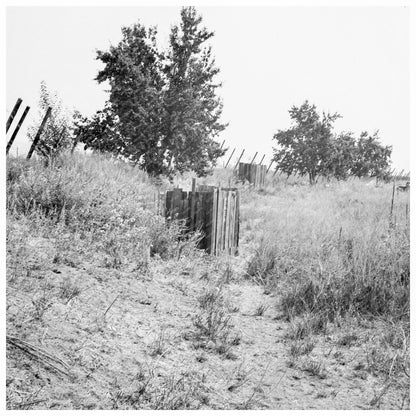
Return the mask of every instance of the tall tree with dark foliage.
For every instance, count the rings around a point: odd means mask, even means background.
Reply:
[[[96,79],[99,83],[108,82],[110,86],[110,96],[105,108],[90,119],[78,115],[76,134],[85,147],[114,153],[136,163],[151,174],[172,174],[192,170],[201,176],[207,174],[220,156],[225,154],[215,139],[227,125],[221,123],[222,102],[215,92],[220,85],[214,81],[219,71],[212,56],[211,48],[204,45],[214,35],[201,25],[202,19],[193,7],[182,8],[180,24],[172,27],[169,39],[169,48],[165,51],[159,51],[156,41],[157,28],[147,29],[139,23],[122,29],[123,40],[116,46],[112,46],[108,51],[98,51],[97,58],[105,64]]]

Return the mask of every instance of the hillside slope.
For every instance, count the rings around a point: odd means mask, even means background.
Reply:
[[[406,305],[407,277],[408,245],[407,195],[399,195],[395,208],[394,236],[372,226],[389,215],[390,186],[376,187],[359,182],[318,186],[315,190],[301,184],[283,182],[278,179],[259,192],[242,186],[241,248],[239,257],[212,258],[194,248],[194,239],[177,241],[178,229],[166,229],[155,213],[155,185],[141,174],[95,156],[90,159],[67,159],[59,166],[45,168],[40,165],[21,166],[20,161],[8,165],[7,283],[7,408],[12,409],[360,409],[377,408],[392,409],[409,408],[409,332]],[[319,265],[311,292],[317,306],[323,292],[328,305],[335,305],[338,298],[318,279],[329,279],[329,271],[339,274],[347,267],[335,247],[344,237],[358,248],[350,255],[362,282],[354,281],[354,297],[347,312],[337,303],[324,317],[312,307],[303,310],[294,302],[292,290],[305,306],[309,298],[302,285],[314,272],[315,263]],[[396,286],[372,289],[380,295],[359,299],[368,287],[363,270],[359,268],[364,247],[377,257],[374,241],[384,241],[390,252],[379,246],[390,265],[395,258],[393,269],[384,268],[387,278],[400,279]],[[205,182],[229,181],[230,172],[219,171]],[[389,291],[402,288],[404,294],[400,299],[388,298]],[[391,312],[402,306],[404,317],[393,316]],[[382,295],[389,306],[374,305]],[[368,256],[365,270],[375,267]],[[178,184],[185,184],[188,177],[176,179]],[[36,178],[39,189],[28,178]]]

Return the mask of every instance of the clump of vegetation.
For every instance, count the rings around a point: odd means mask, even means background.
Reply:
[[[176,374],[170,374],[164,375],[161,379],[157,377],[155,369],[141,366],[135,377],[128,386],[120,386],[117,382],[113,382],[113,389],[109,392],[113,409],[138,409],[171,410],[197,409],[204,405],[208,404],[208,398],[205,391],[203,375],[192,372],[187,372]]]
[[[405,317],[409,314],[409,232],[405,214],[405,200],[398,200],[395,209],[396,224],[391,226],[390,203],[390,189],[385,186],[384,190],[366,188],[364,184],[340,183],[330,191],[320,187],[314,190],[300,189],[298,194],[289,195],[297,200],[296,207],[290,210],[282,206],[281,198],[275,215],[269,215],[262,225],[263,232],[257,231],[258,246],[248,264],[247,273],[260,283],[268,284],[272,281],[279,284],[282,311],[289,318],[306,313],[324,315],[332,323],[336,317],[348,314],[366,314]]]
[[[241,342],[241,337],[237,334],[233,334],[232,330],[234,326],[232,322],[232,318],[223,291],[223,284],[218,287],[209,287],[199,298],[199,304],[201,311],[194,318],[194,325],[196,329],[196,338],[198,342],[194,345],[207,347],[211,346],[218,354],[223,355],[228,359],[236,359],[235,355],[231,350],[232,346],[237,345]]]
[[[198,239],[193,235],[183,236],[181,224],[173,222],[167,225],[162,217],[156,214],[156,190],[146,175],[138,169],[104,156],[94,155],[78,155],[62,154],[46,167],[39,162],[25,163],[8,158],[7,207],[9,219],[37,218],[50,230],[59,230],[59,244],[63,243],[63,235],[78,236],[81,243],[91,244],[107,256],[106,264],[110,267],[120,267],[126,257],[136,259],[138,263],[148,262],[150,256],[158,255],[164,259],[177,256],[180,251],[188,255],[195,247]],[[55,261],[59,262],[62,255],[58,253]]]

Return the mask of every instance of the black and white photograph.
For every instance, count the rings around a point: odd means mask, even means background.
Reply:
[[[3,112],[6,126],[2,212],[3,270],[4,409],[11,411],[109,410],[314,411],[411,411],[411,297],[410,225],[411,221],[411,117],[412,57],[413,5],[409,2],[246,2],[202,3],[78,2],[46,3],[6,1],[3,10],[5,103]]]

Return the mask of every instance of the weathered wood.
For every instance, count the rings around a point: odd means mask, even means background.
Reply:
[[[236,166],[235,164],[234,170],[238,167],[241,159],[245,151],[245,150],[244,148],[240,156],[237,161]]]
[[[239,179],[243,181],[243,182],[247,181],[256,187],[263,187],[265,182],[266,166],[262,165],[255,165],[244,163],[239,163],[238,175]]]
[[[11,147],[20,129],[21,125],[22,125],[27,114],[30,109],[29,105],[28,107],[27,105],[15,129],[6,147],[6,155],[8,154]]]
[[[237,188],[223,188],[204,185],[195,186],[197,182],[193,181],[191,192],[185,192],[180,189],[176,189],[166,192],[165,203],[165,215],[168,220],[179,220],[185,223],[188,231],[199,231],[203,234],[198,246],[212,255],[219,255],[222,253],[232,254],[237,252],[239,207],[238,192]]]
[[[64,135],[66,131],[66,126],[63,126],[60,133],[57,138],[54,142],[54,146],[53,144],[54,150],[56,150],[59,144],[64,136]]]
[[[234,148],[225,166],[226,169],[235,151],[235,148]]]
[[[257,151],[256,151],[254,156],[251,162],[250,161],[250,165],[252,165],[258,153]]]
[[[22,98],[18,98],[6,123],[6,133],[7,133],[13,121],[13,120],[17,113],[22,102]]]
[[[53,108],[49,107],[48,108],[40,126],[36,135],[34,139],[31,147],[27,156],[27,159],[30,159],[39,141],[44,128]]]

